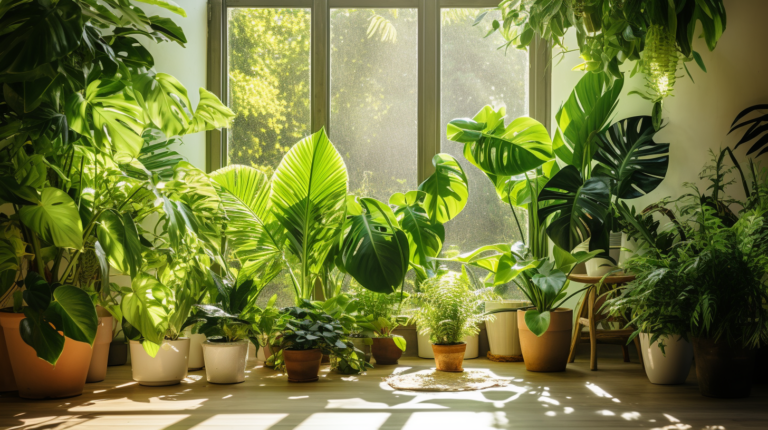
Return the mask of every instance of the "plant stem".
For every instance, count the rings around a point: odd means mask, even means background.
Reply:
[[[517,226],[521,239],[525,245],[525,236],[520,224],[514,207],[511,202],[511,198],[510,189],[512,183],[510,180],[507,191],[508,195],[508,199],[507,200],[511,210]]]

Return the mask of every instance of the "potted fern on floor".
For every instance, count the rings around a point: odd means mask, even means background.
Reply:
[[[437,370],[451,372],[463,372],[463,362],[467,344],[463,341],[467,337],[477,335],[479,331],[479,324],[488,317],[483,315],[483,302],[485,298],[482,292],[473,290],[465,274],[459,274],[452,271],[429,279],[421,283],[420,291],[412,297],[413,302],[417,307],[414,312],[413,319],[422,334],[429,334],[432,345]]]

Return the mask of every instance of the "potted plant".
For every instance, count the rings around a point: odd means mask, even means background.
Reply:
[[[488,318],[483,312],[483,293],[472,289],[466,274],[459,274],[451,272],[428,279],[420,285],[420,291],[413,296],[413,300],[417,307],[413,315],[413,319],[416,323],[421,333],[429,333],[434,353],[437,370],[452,372],[462,372],[464,355],[466,350],[465,338],[479,333],[479,323]]]
[[[397,364],[406,348],[406,341],[402,336],[394,335],[393,331],[406,322],[408,317],[397,315],[403,303],[404,293],[384,294],[375,292],[365,288],[353,281],[351,288],[353,296],[357,301],[357,314],[356,323],[358,327],[372,334],[371,345],[371,354],[376,364],[387,365]]]
[[[346,341],[344,330],[340,322],[329,315],[323,312],[322,308],[307,301],[303,301],[300,306],[288,308],[281,311],[286,317],[281,340],[282,354],[288,376],[289,382],[311,382],[319,380],[318,373],[323,353],[344,357],[350,366],[361,372],[365,370],[367,364],[363,359],[361,351],[355,351],[351,343]]]
[[[284,325],[284,316],[275,305],[278,296],[275,293],[268,301],[264,308],[255,308],[253,317],[255,321],[254,325],[255,337],[258,343],[254,343],[257,355],[262,359],[268,367],[274,366],[275,353],[280,349],[280,339]]]
[[[693,348],[688,339],[688,320],[680,298],[687,284],[685,277],[680,271],[681,263],[680,254],[675,250],[687,241],[685,230],[665,207],[665,201],[651,206],[640,214],[636,214],[625,205],[620,206],[627,237],[633,240],[641,252],[634,253],[625,263],[624,270],[635,275],[636,279],[621,289],[621,294],[617,297],[606,301],[604,307],[610,310],[611,315],[625,318],[628,322],[627,326],[637,328],[628,342],[639,336],[645,371],[650,382],[654,384],[683,384],[688,377],[693,359]],[[659,229],[661,223],[653,218],[654,213],[660,211],[667,214],[677,228]]]

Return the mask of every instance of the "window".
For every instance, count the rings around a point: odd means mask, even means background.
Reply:
[[[509,207],[499,200],[488,178],[464,159],[462,146],[445,138],[446,123],[456,117],[470,117],[487,104],[506,108],[508,120],[527,114],[549,124],[547,63],[548,53],[543,45],[534,43],[529,52],[499,48],[505,43],[499,34],[484,37],[499,12],[492,9],[483,21],[475,26],[475,16],[498,5],[498,0],[211,0],[211,90],[222,97],[238,115],[231,129],[210,134],[209,158],[212,170],[226,163],[249,164],[271,172],[291,145],[303,137],[323,127],[343,157],[349,170],[351,192],[387,201],[392,193],[414,189],[433,172],[432,157],[439,152],[447,152],[459,160],[470,180],[470,200],[462,215],[447,224],[445,249],[467,251],[482,245],[520,239]],[[524,213],[518,212],[524,225]]]

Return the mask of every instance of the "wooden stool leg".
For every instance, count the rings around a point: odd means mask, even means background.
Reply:
[[[643,368],[644,368],[644,362],[640,343],[639,338],[639,336],[637,336],[633,339],[638,354],[640,363]]]
[[[624,345],[622,345],[623,356],[624,362],[630,362],[629,351],[628,353],[628,348],[625,343]]]
[[[585,317],[586,309],[587,309],[588,293],[587,293],[582,300],[575,320],[570,352],[569,356],[568,363],[573,363],[575,360],[575,355],[577,346],[580,341],[581,335],[581,330],[582,326],[580,323],[580,318]]]
[[[594,288],[589,291],[588,302],[588,310],[589,314],[588,318],[589,322],[590,344],[590,368],[593,372],[597,370],[597,355],[596,351],[597,345],[597,339],[595,313],[596,289]]]

